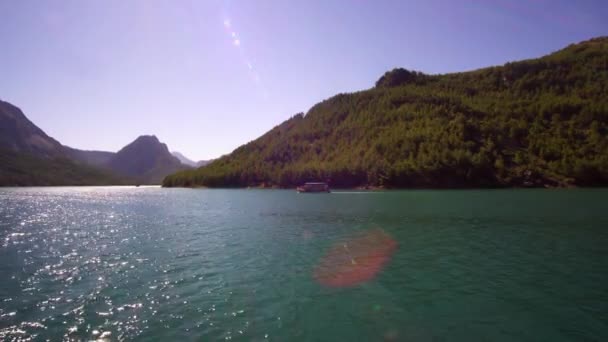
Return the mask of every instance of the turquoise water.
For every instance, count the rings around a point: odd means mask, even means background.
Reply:
[[[608,190],[409,191],[369,193],[300,194],[282,190],[203,190],[147,188],[26,188],[0,190],[0,339],[142,340],[343,341],[353,340],[370,341],[599,341],[608,339]],[[381,230],[397,242],[399,247],[374,279],[348,288],[327,287],[317,282],[312,272],[328,250],[370,230]]]

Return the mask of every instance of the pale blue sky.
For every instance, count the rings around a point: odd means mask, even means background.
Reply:
[[[155,134],[173,150],[178,150],[194,160],[220,156],[257,137],[297,112],[305,112],[317,102],[338,93],[370,88],[383,72],[398,66],[432,73],[462,71],[550,53],[571,43],[608,34],[608,1],[533,0],[525,1],[492,0],[348,1],[298,1],[142,0],[66,1],[0,0],[0,98],[19,106],[33,122],[62,143],[78,148],[116,151],[142,134]]]

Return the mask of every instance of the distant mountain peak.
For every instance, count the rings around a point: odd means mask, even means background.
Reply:
[[[117,154],[127,151],[135,151],[144,152],[145,150],[163,152],[161,153],[171,155],[168,148],[166,144],[162,143],[155,135],[141,135],[117,152]]]
[[[172,151],[172,155],[179,159],[182,163],[182,164],[187,165],[193,167],[199,167],[204,166],[212,162],[215,159],[203,160],[195,161],[188,158],[181,153],[177,151]]]
[[[109,166],[121,174],[132,177],[139,177],[146,182],[159,183],[165,175],[188,167],[170,153],[167,145],[163,143],[154,135],[141,135],[132,142],[124,147],[113,156],[109,162]]]

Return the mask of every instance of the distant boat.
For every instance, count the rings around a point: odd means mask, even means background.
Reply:
[[[308,182],[303,185],[298,187],[297,188],[296,190],[301,193],[319,193],[324,192],[329,193],[330,191],[328,184],[323,182]]]

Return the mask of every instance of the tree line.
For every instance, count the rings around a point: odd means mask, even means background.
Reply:
[[[319,180],[328,181],[334,187],[379,186],[398,188],[405,187],[434,187],[439,188],[533,186],[595,186],[608,184],[608,38],[597,38],[568,47],[547,56],[468,72],[439,75],[429,75],[399,68],[385,73],[372,89],[348,94],[340,94],[317,104],[305,114],[299,113],[255,140],[202,168],[180,172],[164,178],[163,186],[193,186],[226,187],[267,186],[292,187],[307,181]]]

